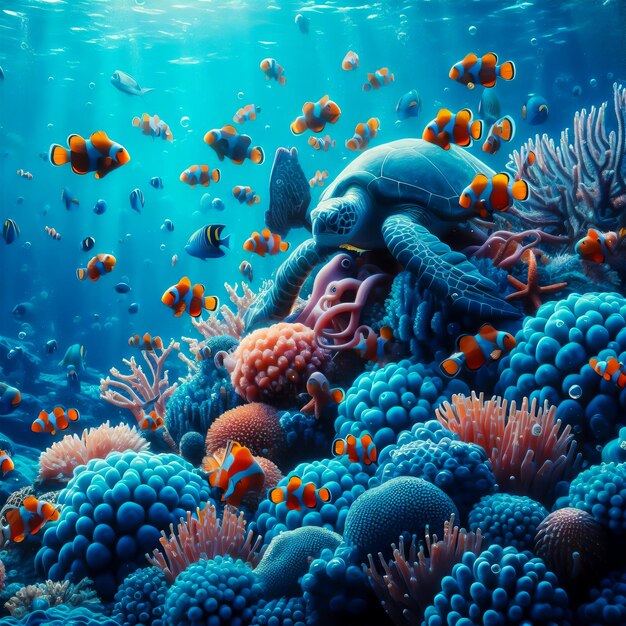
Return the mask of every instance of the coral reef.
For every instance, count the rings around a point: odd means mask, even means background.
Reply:
[[[122,626],[164,626],[163,618],[165,599],[168,586],[164,573],[157,567],[149,567],[137,570],[124,579],[117,590],[114,600],[115,604],[112,611],[112,617]]]
[[[196,467],[200,465],[204,456],[205,450],[205,437],[198,432],[194,431],[189,431],[184,434],[179,443],[179,451],[181,456],[187,461]]]
[[[313,415],[307,415],[301,412],[294,412],[284,411],[279,413],[280,424],[285,433],[286,439],[288,460],[294,463],[305,461],[311,461],[325,456],[330,448],[334,437],[334,421],[337,405],[333,406],[335,409],[333,419],[330,419],[331,407],[327,405],[319,420]]]
[[[258,603],[256,612],[250,626],[307,626],[306,607],[303,597],[284,598],[266,601],[262,600]]]
[[[96,612],[85,607],[73,607],[65,604],[61,604],[45,610],[36,610],[28,614],[23,618],[19,620],[12,617],[7,617],[2,619],[3,626],[120,626],[116,620],[108,618],[100,612]]]
[[[592,589],[589,595],[590,601],[580,606],[577,613],[578,620],[581,625],[598,626],[620,626],[626,623],[626,570],[615,572],[603,579],[597,588]]]

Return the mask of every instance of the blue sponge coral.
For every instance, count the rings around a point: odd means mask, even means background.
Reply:
[[[618,424],[626,410],[626,391],[599,376],[588,363],[591,358],[598,357],[601,361],[613,355],[626,364],[626,298],[616,293],[588,293],[584,295],[571,294],[563,300],[549,302],[541,306],[534,317],[527,317],[521,330],[516,335],[517,347],[500,362],[500,378],[495,391],[507,399],[520,402],[524,396],[557,406],[556,417],[571,425],[576,433],[581,433],[585,456],[592,460],[599,460],[596,445],[604,443],[617,435]]]
[[[451,575],[443,578],[440,591],[435,597],[432,605],[425,610],[424,626],[442,626],[446,624],[456,624],[460,626],[511,626],[531,624],[535,626],[567,626],[569,622],[568,597],[565,591],[559,587],[556,576],[548,570],[541,559],[531,558],[525,553],[520,553],[513,547],[504,548],[495,545],[478,555],[466,551],[461,562],[454,566]]]
[[[138,570],[129,575],[120,585],[116,594],[112,616],[121,626],[164,626],[163,617],[165,598],[168,587],[163,571],[156,567],[146,567]]]
[[[357,436],[366,430],[373,434],[374,441],[379,451],[388,445],[395,443],[400,432],[410,428],[417,423],[425,422],[433,416],[435,407],[451,397],[455,393],[468,394],[469,390],[466,384],[458,379],[447,381],[438,373],[434,365],[413,364],[408,359],[396,363],[392,362],[381,368],[361,374],[348,391],[344,400],[339,406],[339,414],[335,422],[335,430],[341,438],[351,434]]]
[[[302,597],[282,598],[268,601],[262,600],[258,604],[256,612],[250,626],[307,626],[307,614],[305,602]]]
[[[261,588],[249,565],[239,559],[235,560],[228,556],[217,556],[211,560],[203,559],[189,566],[180,574],[167,592],[165,604],[165,626],[245,626],[251,622],[256,610],[256,606],[261,594]]]
[[[608,528],[614,533],[620,535],[626,533],[626,463],[603,463],[591,467],[579,474],[570,485],[568,500],[568,506],[584,510],[591,514],[599,523]]]
[[[105,459],[94,459],[85,466],[78,466],[71,481],[58,497],[63,509],[58,522],[50,525],[45,532],[42,546],[36,556],[36,567],[52,580],[61,580],[70,576],[76,579],[87,577],[91,578],[98,593],[103,599],[111,599],[122,580],[137,568],[146,565],[145,555],[158,546],[161,531],[174,524],[189,511],[203,506],[209,500],[209,486],[200,473],[178,456],[171,454],[157,455],[127,451],[120,453],[112,453]]]
[[[580,606],[578,610],[578,620],[580,624],[595,626],[623,626],[626,622],[626,570],[614,573],[602,580],[598,588],[591,590],[590,595],[591,601]]]
[[[548,516],[548,511],[539,503],[525,496],[519,496],[500,493],[484,497],[474,506],[469,514],[469,530],[476,531],[479,527],[487,544],[496,544],[504,547],[512,546],[520,550],[532,550],[537,529],[541,522]]]

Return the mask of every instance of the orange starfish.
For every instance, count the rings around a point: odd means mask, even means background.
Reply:
[[[532,314],[541,306],[542,302],[541,295],[554,293],[562,289],[567,286],[568,282],[563,282],[545,286],[540,286],[538,277],[536,256],[533,250],[529,250],[527,280],[526,284],[522,282],[510,275],[507,276],[508,281],[517,291],[504,297],[507,301],[511,300],[520,299],[524,301],[524,306],[525,310],[528,314]]]

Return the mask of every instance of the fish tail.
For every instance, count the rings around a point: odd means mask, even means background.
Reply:
[[[475,120],[470,126],[470,133],[473,139],[479,140],[482,134],[483,128],[483,122],[480,120]]]
[[[81,281],[86,279],[87,277],[87,269],[85,268],[78,268],[76,271],[77,278]]]
[[[204,308],[208,310],[209,311],[215,311],[217,308],[219,304],[219,299],[215,296],[208,296],[204,298]]]
[[[289,249],[290,245],[289,243],[285,241],[281,241],[279,245],[279,249],[283,252],[285,252]]]
[[[504,141],[510,141],[513,137],[515,133],[515,124],[513,119],[509,116],[505,116],[502,120],[501,125],[501,131],[500,135]]]
[[[286,77],[281,75],[278,79],[279,84],[284,85],[286,84]]]
[[[291,130],[294,135],[298,135],[305,132],[307,128],[306,120],[304,116],[299,116],[290,126]]]
[[[256,146],[251,149],[250,158],[254,163],[259,164],[264,163],[264,151],[260,146]]]
[[[462,363],[464,359],[461,355],[453,355],[453,356],[441,362],[440,369],[445,376],[449,378],[453,378],[457,376],[461,370]]]
[[[220,240],[220,245],[222,245],[227,248],[230,248],[230,241],[231,235],[229,234],[224,238]]]
[[[219,182],[221,178],[221,171],[218,169],[213,169],[211,173],[211,179],[215,182]]]
[[[140,117],[136,116],[132,118],[132,126],[135,127],[139,127],[141,123]]]
[[[69,163],[70,155],[69,151],[62,146],[58,144],[51,144],[49,151],[49,155],[48,155],[50,163],[56,166],[60,166]]]
[[[520,180],[513,183],[512,188],[512,194],[515,199],[523,201],[527,199],[529,195],[529,187],[527,182],[523,180]]]
[[[369,92],[372,88],[372,86],[368,83],[364,83],[363,87],[363,91]]]
[[[515,66],[512,61],[508,61],[499,66],[498,71],[498,75],[505,80],[512,80],[515,75]]]
[[[328,488],[323,487],[319,489],[318,488],[317,494],[318,498],[323,502],[326,503],[331,502],[332,498],[332,497],[331,493]]]

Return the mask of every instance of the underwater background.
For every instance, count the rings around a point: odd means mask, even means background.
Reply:
[[[397,625],[626,624],[626,4],[620,1],[312,2],[197,0],[14,0],[0,5],[0,404],[0,624]]]

